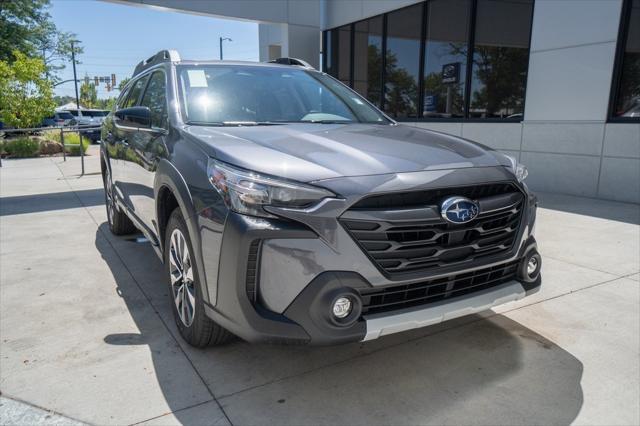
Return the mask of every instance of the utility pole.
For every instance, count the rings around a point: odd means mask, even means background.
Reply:
[[[74,43],[75,42],[71,41],[71,47],[72,59],[73,69],[74,83],[75,89],[76,105],[78,110],[80,109],[79,100],[77,80],[75,54]]]
[[[231,38],[227,38],[219,37],[219,48],[220,46],[219,56],[220,60],[223,60],[223,41],[230,41],[231,43],[232,39]]]
[[[73,66],[74,84],[75,88],[76,104],[78,111],[78,115],[80,115],[80,109],[78,91],[76,68],[75,54],[75,50],[73,41],[71,41],[72,60]],[[78,132],[80,144],[79,149],[80,149],[81,163],[81,175],[83,176],[85,172],[84,157],[83,141],[82,136],[82,132],[80,129]]]

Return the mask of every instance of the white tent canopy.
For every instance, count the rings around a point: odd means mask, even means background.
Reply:
[[[70,102],[68,103],[63,105],[56,108],[55,111],[61,111],[74,110],[78,109],[75,102]],[[80,110],[86,110],[87,108],[80,105]]]

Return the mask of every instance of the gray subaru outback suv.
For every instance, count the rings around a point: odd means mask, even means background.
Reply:
[[[521,298],[539,290],[541,261],[533,234],[537,200],[525,186],[526,169],[511,158],[469,140],[398,124],[346,86],[296,59],[284,59],[269,63],[182,61],[176,51],[163,51],[140,63],[102,127],[101,161],[110,230],[119,235],[141,230],[163,261],[176,323],[185,340],[197,347],[220,343],[235,335],[247,340],[299,344],[330,344],[375,339],[385,335],[440,322]]]

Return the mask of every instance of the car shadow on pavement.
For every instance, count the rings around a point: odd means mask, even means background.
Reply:
[[[113,274],[117,289],[139,330],[139,334],[110,334],[104,338],[105,343],[117,345],[149,345],[158,383],[168,404],[179,422],[194,423],[180,398],[182,390],[173,385],[173,378],[182,373],[170,365],[165,339],[156,338],[164,326],[173,335],[189,360],[182,368],[197,370],[196,380],[203,380],[222,406],[232,423],[247,424],[571,424],[583,405],[582,380],[583,364],[567,351],[540,335],[503,315],[474,315],[423,329],[386,337],[366,344],[357,343],[331,347],[300,347],[250,344],[237,340],[223,346],[201,350],[191,348],[180,339],[174,323],[161,263],[150,246],[110,235],[106,224],[102,224],[96,235],[96,246]],[[149,321],[148,308],[140,305],[141,290],[158,316],[158,324]],[[210,419],[203,418],[195,423],[208,423]]]
[[[59,192],[55,193],[34,194],[17,196],[2,197],[0,204],[0,216],[16,215],[21,214],[34,213],[94,206],[104,204],[104,192],[102,188],[98,189],[91,189]]]

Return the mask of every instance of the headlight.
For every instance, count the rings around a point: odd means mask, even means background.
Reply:
[[[523,182],[521,181],[525,180],[528,175],[528,171],[526,166],[518,162],[515,158],[508,155],[505,156],[510,160],[511,164],[511,168],[518,181],[519,182]]]
[[[229,207],[236,212],[249,215],[265,217],[275,217],[264,210],[263,206],[272,206],[294,208],[305,208],[325,198],[334,196],[334,194],[324,189],[296,182],[288,181],[262,175],[252,171],[237,168],[213,159],[209,159],[208,166],[208,176],[211,183],[221,195]]]

